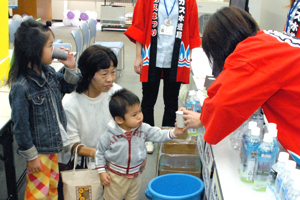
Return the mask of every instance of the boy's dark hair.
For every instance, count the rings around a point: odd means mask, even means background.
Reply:
[[[21,23],[15,34],[14,47],[14,58],[12,66],[9,72],[8,85],[11,85],[16,79],[20,75],[27,77],[28,69],[28,64],[31,63],[30,68],[32,68],[36,65],[41,72],[42,68],[41,62],[43,53],[43,49],[51,34],[54,35],[50,28],[46,25],[36,21],[32,19],[30,19]]]
[[[219,75],[223,69],[223,66],[227,57],[233,52],[237,45],[239,43],[244,40],[250,36],[255,36],[259,28],[254,19],[250,15],[250,14],[243,10],[235,7],[224,7],[211,16],[206,24],[202,39],[202,45],[203,49],[210,61],[213,65],[213,73],[216,78]]]
[[[78,67],[80,70],[82,75],[82,79],[78,84],[76,91],[78,93],[82,93],[88,89],[92,79],[94,77],[95,73],[101,69],[108,69],[110,66],[112,61],[114,67],[117,67],[118,63],[117,57],[116,56],[114,52],[109,48],[103,46],[97,45],[93,45],[89,47],[81,54],[81,55],[78,62]]]
[[[121,119],[125,119],[125,115],[127,111],[127,108],[137,104],[140,104],[140,100],[139,99],[135,94],[128,90],[123,88],[115,92],[111,97],[109,104],[109,110],[114,120],[116,116],[121,117],[123,118]]]

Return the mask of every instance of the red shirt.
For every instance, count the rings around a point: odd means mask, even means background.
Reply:
[[[227,58],[222,72],[208,90],[208,97],[204,102],[201,115],[201,120],[206,129],[204,138],[208,143],[213,144],[217,143],[237,128],[246,120],[261,106],[269,122],[277,123],[278,134],[278,138],[283,147],[300,155],[300,39],[291,38],[278,32],[272,31],[259,31],[256,35],[245,40],[239,43],[233,53]]]

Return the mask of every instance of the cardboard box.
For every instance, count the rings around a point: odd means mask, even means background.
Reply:
[[[170,142],[162,143],[158,157],[158,167],[157,165],[158,172],[158,176],[161,175],[171,173],[181,173],[190,174],[196,176],[200,178],[201,174],[201,163],[199,153],[197,147],[197,142],[193,141],[188,141],[180,139],[176,139]]]
[[[158,172],[158,176],[166,174],[175,173],[181,173],[193,175],[199,178],[200,178],[201,174],[200,172],[185,171],[181,171],[177,170],[179,171],[173,170],[163,170]]]
[[[177,139],[161,144],[161,148],[160,150],[161,154],[186,154],[195,155],[199,155],[199,152],[197,148],[197,142],[193,141],[188,141],[180,139]]]

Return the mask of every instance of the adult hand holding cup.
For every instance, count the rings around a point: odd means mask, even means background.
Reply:
[[[54,47],[52,53],[52,58],[55,59],[63,60],[67,60],[68,56],[68,51],[64,50],[65,49],[61,49],[58,47]]]

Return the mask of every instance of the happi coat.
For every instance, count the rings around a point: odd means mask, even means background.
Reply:
[[[190,50],[201,45],[201,41],[199,32],[197,4],[195,0],[179,0],[179,8],[178,23],[176,28],[175,41],[173,49],[173,53],[171,67],[170,80],[175,82],[189,83],[190,71]],[[126,31],[124,34],[133,42],[139,41],[143,46],[142,48],[143,64],[142,72],[140,78],[140,82],[149,82],[154,81],[154,78],[156,66],[156,57],[158,26],[158,10],[159,0],[138,0],[135,6],[132,24]]]

